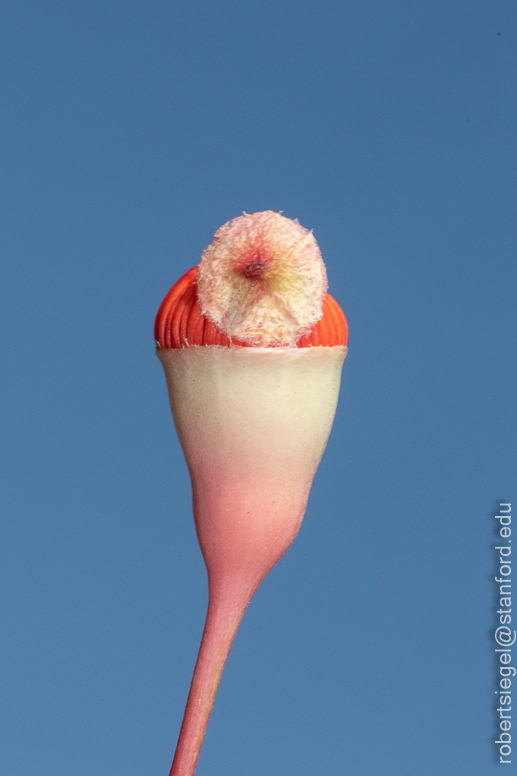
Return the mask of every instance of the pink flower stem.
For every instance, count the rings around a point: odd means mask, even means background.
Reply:
[[[206,621],[175,754],[169,776],[193,776],[195,771],[204,737],[218,687],[229,652],[244,613],[255,590],[240,580],[224,579],[217,585],[210,584],[210,593]]]

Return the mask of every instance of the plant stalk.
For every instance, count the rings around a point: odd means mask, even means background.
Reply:
[[[169,776],[190,776],[194,774],[218,687],[229,652],[243,616],[254,591],[250,592],[247,584],[244,591],[238,589],[243,587],[242,582],[226,580],[226,584],[217,586],[221,589],[210,591],[206,620],[183,719],[176,750]]]

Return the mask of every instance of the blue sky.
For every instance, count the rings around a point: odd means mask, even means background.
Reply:
[[[331,290],[349,319],[350,341],[336,421],[297,541],[262,585],[245,616],[223,677],[196,776],[430,775],[485,776],[495,770],[494,551],[494,514],[500,501],[515,501],[516,452],[515,391],[517,9],[506,0],[412,2],[397,0],[214,2],[5,0],[0,11],[1,127],[0,136],[0,225],[5,269],[1,286],[0,597],[1,636],[0,771],[11,776],[148,776],[169,771],[207,606],[205,574],[193,527],[188,476],[170,416],[161,366],[155,356],[152,329],[157,307],[173,282],[194,263],[218,226],[244,211],[280,210],[314,231],[327,265]]]

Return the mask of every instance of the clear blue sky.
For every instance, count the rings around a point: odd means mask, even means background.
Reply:
[[[0,149],[2,282],[1,286],[0,663],[0,772],[9,776],[166,776],[170,767],[204,619],[207,582],[192,523],[189,479],[171,421],[162,369],[154,353],[152,326],[157,307],[171,284],[198,259],[217,227],[242,211],[281,210],[315,232],[327,265],[331,291],[347,314],[351,333],[336,423],[296,543],[262,585],[246,614],[224,673],[196,776],[486,776],[496,771],[494,624],[494,510],[499,502],[516,501],[516,268],[517,8],[507,0],[323,0],[315,1],[4,0],[0,12]]]

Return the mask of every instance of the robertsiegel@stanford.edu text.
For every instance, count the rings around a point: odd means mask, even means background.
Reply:
[[[512,647],[516,640],[516,631],[510,629],[511,617],[511,538],[511,503],[500,503],[499,508],[500,515],[495,515],[495,519],[500,520],[500,528],[499,533],[503,542],[494,548],[498,552],[499,574],[495,578],[495,582],[499,584],[499,607],[497,611],[500,625],[496,629],[494,635],[497,646],[495,651],[499,658],[499,689],[495,691],[499,696],[499,706],[496,710],[499,714],[499,724],[500,730],[499,739],[495,741],[499,748],[499,762],[503,764],[511,763],[511,699],[511,679],[516,673],[516,669],[512,664]]]

